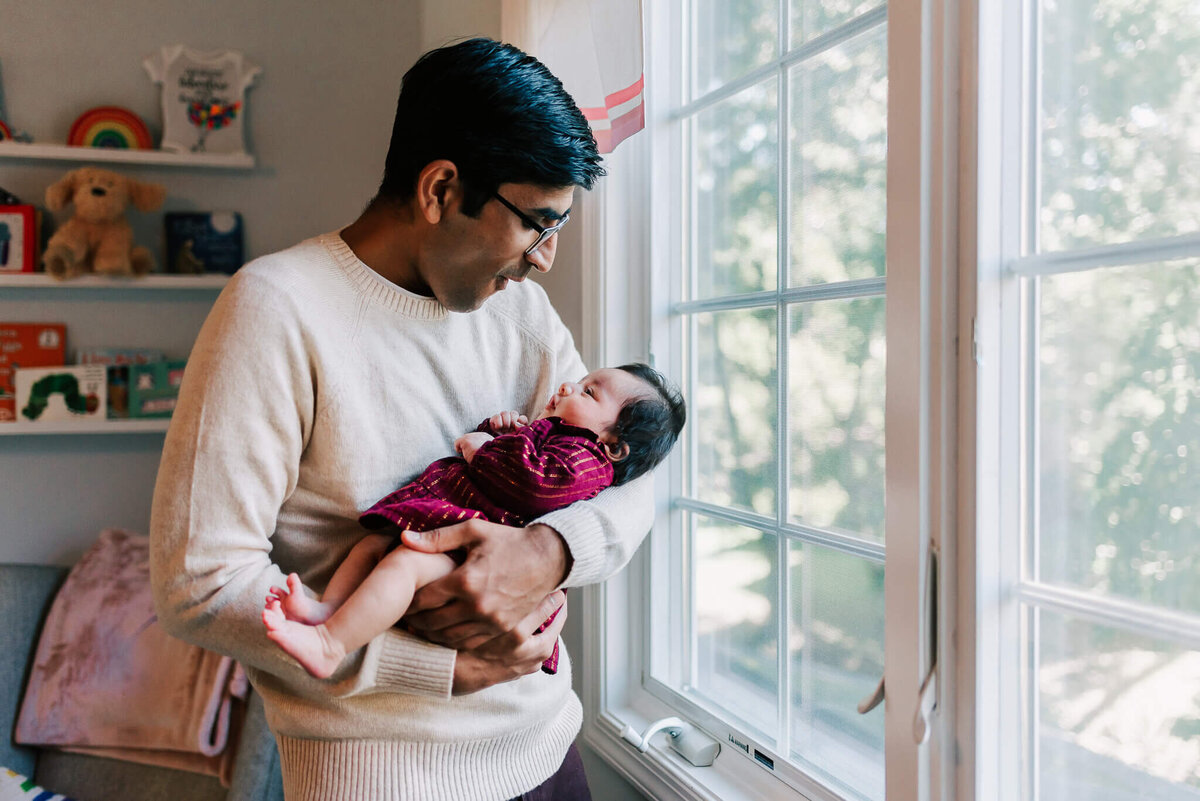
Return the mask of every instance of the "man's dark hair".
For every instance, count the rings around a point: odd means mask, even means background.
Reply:
[[[548,188],[580,186],[588,190],[605,172],[588,122],[558,79],[538,60],[511,45],[484,38],[475,38],[427,52],[413,65],[403,78],[379,197],[402,202],[413,198],[419,172],[433,160],[448,159],[458,167],[464,191],[463,212],[474,217],[502,183],[526,183]]]
[[[681,393],[657,371],[643,363],[630,363],[616,368],[633,375],[650,386],[654,392],[627,403],[620,411],[616,421],[610,432],[620,443],[628,444],[629,452],[625,459],[614,462],[614,485],[621,485],[650,471],[666,457],[674,445],[686,421],[686,407]]]

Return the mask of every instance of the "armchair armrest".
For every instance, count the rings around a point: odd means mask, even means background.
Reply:
[[[36,749],[13,745],[12,737],[17,715],[40,632],[51,603],[67,572],[65,568],[24,564],[0,564],[0,723],[3,727],[4,736],[0,743],[0,764],[27,776],[33,776],[37,758]]]

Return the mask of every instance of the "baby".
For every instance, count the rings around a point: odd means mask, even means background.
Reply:
[[[332,576],[320,601],[309,598],[295,572],[287,576],[287,588],[272,587],[262,616],[269,637],[318,679],[330,676],[346,656],[395,624],[407,609],[417,589],[450,573],[457,565],[449,555],[416,552],[399,545],[403,530],[428,530],[476,518],[518,527],[541,515],[594,496],[607,486],[624,484],[653,469],[670,452],[686,419],[683,397],[658,373],[642,363],[593,371],[578,382],[563,383],[533,422],[513,410],[496,414],[454,443],[459,456],[434,461],[418,478],[380,500],[359,518],[363,526],[381,532],[367,535],[356,544]],[[557,646],[542,670],[555,672],[558,655]]]

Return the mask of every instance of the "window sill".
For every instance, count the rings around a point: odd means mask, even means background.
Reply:
[[[783,801],[790,798],[799,801],[837,801],[836,797],[815,787],[810,793],[802,793],[770,775],[727,743],[723,743],[720,753],[711,767],[694,767],[668,746],[665,733],[656,735],[649,749],[642,754],[620,736],[626,722],[641,732],[651,721],[631,709],[621,708],[602,713],[599,718],[586,720],[582,732],[583,740],[619,773],[648,797],[658,799],[683,799],[687,801]]]

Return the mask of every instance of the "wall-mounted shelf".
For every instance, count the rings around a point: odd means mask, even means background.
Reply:
[[[0,275],[0,288],[53,289],[69,290],[75,289],[150,290],[206,290],[219,289],[227,283],[231,276],[223,273],[209,273],[197,275],[173,274],[152,274],[137,278],[116,278],[92,275],[61,281],[43,273],[24,273],[22,274]]]
[[[145,419],[45,422],[14,422],[0,423],[0,436],[27,435],[75,434],[110,434],[155,433],[165,432],[169,426],[170,418]]]
[[[0,159],[11,159],[136,164],[183,167],[241,169],[252,169],[255,165],[254,156],[247,154],[192,153],[177,153],[158,150],[85,147],[6,141],[0,141]]]

